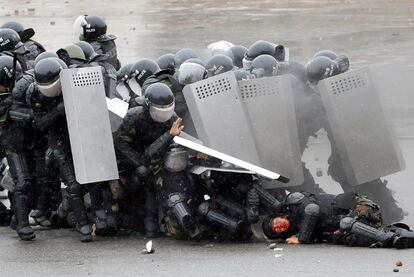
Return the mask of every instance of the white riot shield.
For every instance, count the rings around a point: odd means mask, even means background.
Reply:
[[[281,76],[269,77],[240,81],[238,82],[242,100],[245,105],[251,124],[256,146],[262,163],[262,167],[286,176],[290,179],[288,186],[292,186],[301,185],[304,180],[298,135],[294,103],[290,80],[290,75],[285,75]],[[275,183],[265,185],[272,188],[283,185]],[[282,187],[286,187],[285,183]]]
[[[351,185],[357,185],[403,170],[405,165],[399,145],[390,122],[386,117],[373,79],[368,68],[364,68],[359,70],[351,71],[320,81],[318,85],[319,89],[327,114],[335,145],[340,157],[346,177]]]
[[[239,96],[238,86],[233,72],[228,72],[185,86],[183,92],[185,98],[196,130],[198,139],[202,141],[205,145],[219,151],[261,167],[261,164],[253,136],[249,120],[244,106]]]
[[[126,102],[118,98],[114,98],[110,99],[111,98],[106,97],[106,102],[109,113],[109,116],[111,128],[112,132],[113,132],[117,131],[122,122],[123,119],[127,113],[129,106]]]
[[[277,180],[283,183],[288,183],[289,179],[286,177],[275,172],[270,171],[261,167],[255,165],[239,159],[200,144],[191,140],[189,140],[179,136],[174,137],[174,142],[178,144],[198,152],[204,153],[210,156],[214,157],[237,167],[245,169],[250,172],[267,178],[271,180]],[[224,168],[220,171],[232,172],[237,172],[232,170],[225,170]],[[241,171],[236,171],[241,174]],[[245,171],[242,172],[246,173]]]
[[[61,78],[62,89],[69,134],[76,179],[79,183],[83,184],[117,179],[119,178],[112,135],[105,95],[102,73],[100,67],[91,67],[87,68],[69,69],[62,70],[60,78]]]

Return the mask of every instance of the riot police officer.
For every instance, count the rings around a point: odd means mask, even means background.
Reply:
[[[29,62],[28,56],[29,52],[21,41],[20,37],[17,32],[11,29],[5,28],[0,29],[0,41],[3,41],[0,46],[0,55],[7,55],[12,57],[16,55],[23,72],[29,69],[33,68],[33,64]]]
[[[35,67],[34,76],[35,74],[35,82],[29,87],[28,91],[34,116],[33,125],[34,130],[40,132],[48,132],[48,143],[53,155],[54,162],[57,164],[61,178],[67,187],[71,209],[74,213],[80,234],[80,241],[85,242],[92,241],[92,229],[89,223],[83,199],[83,191],[81,186],[76,180],[73,165],[68,132],[62,96],[62,90],[60,82],[60,73],[63,68],[56,58],[48,58],[38,62]]]
[[[81,25],[83,29],[83,33],[80,40],[84,40],[92,45],[96,53],[100,54],[104,54],[108,55],[107,60],[116,70],[120,69],[121,65],[117,57],[117,50],[115,42],[117,36],[111,35],[107,35],[107,25],[104,19],[99,16],[89,15],[81,18]]]
[[[33,189],[32,182],[32,177],[30,173],[29,160],[27,159],[25,146],[27,142],[23,133],[25,130],[24,126],[10,120],[8,113],[12,105],[12,99],[11,94],[15,85],[15,81],[20,79],[22,72],[19,62],[14,64],[13,58],[6,56],[0,56],[0,93],[1,137],[0,135],[1,144],[5,151],[10,170],[15,186],[12,199],[16,223],[16,229],[17,233],[22,240],[30,240],[35,238],[35,234],[29,224],[28,218],[32,200],[30,197]]]
[[[121,170],[125,170],[130,175],[135,176],[135,182],[128,185],[138,187],[138,192],[143,189],[145,193],[145,212],[144,225],[148,236],[156,236],[158,233],[158,206],[156,200],[154,184],[157,182],[159,172],[162,166],[162,157],[165,153],[174,136],[179,135],[183,127],[181,125],[181,119],[176,117],[174,110],[175,103],[174,96],[171,90],[167,85],[160,83],[150,84],[146,90],[145,99],[144,104],[130,109],[124,119],[118,131],[114,136],[115,146]]]
[[[320,96],[317,92],[316,86],[319,81],[346,71],[349,67],[349,59],[345,56],[337,56],[333,51],[322,51],[317,53],[315,57],[306,65],[306,72],[310,85],[313,96],[317,100],[313,103],[319,110],[318,117],[313,118],[309,125],[316,131],[323,127],[327,132],[328,138],[331,144],[331,154],[328,160],[329,167],[327,172],[333,179],[339,183],[344,191],[353,191],[368,196],[378,203],[383,209],[384,220],[389,223],[401,220],[404,215],[403,210],[397,205],[396,201],[391,192],[386,186],[387,182],[380,179],[373,180],[369,182],[355,186],[350,185],[344,173],[342,164],[340,160],[338,152],[334,142],[333,137]]]
[[[35,34],[35,30],[34,32],[33,28],[29,28],[25,29],[22,24],[18,23],[20,22],[11,21],[3,24],[0,28],[8,28],[13,30],[17,32],[20,37],[21,41],[29,52],[26,56],[27,60],[33,64],[29,67],[34,67],[34,63],[33,62],[39,54],[46,51],[44,47],[38,42],[32,39],[32,38]]]
[[[263,223],[263,229],[266,236],[271,239],[280,238],[286,239],[286,242],[292,244],[320,242],[324,240],[349,245],[403,248],[410,248],[414,247],[414,233],[408,229],[402,228],[397,224],[389,227],[383,230],[381,213],[378,205],[365,196],[361,196],[351,192],[336,195],[326,194],[314,194],[295,192],[287,196],[277,216],[269,216]]]

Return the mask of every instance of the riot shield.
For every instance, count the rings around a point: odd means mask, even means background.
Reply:
[[[196,130],[198,139],[202,141],[206,146],[213,148],[219,151],[255,165],[260,166],[261,164],[252,133],[250,123],[244,106],[239,96],[239,89],[233,72],[228,72],[185,86],[183,92],[192,119]]]
[[[318,86],[326,111],[335,146],[341,160],[345,174],[350,185],[357,185],[403,170],[405,165],[398,142],[391,124],[385,115],[375,83],[368,68],[348,72],[320,81]]]
[[[290,179],[286,177],[279,174],[255,165],[232,156],[221,152],[211,148],[205,146],[191,140],[189,140],[179,136],[174,137],[174,142],[178,144],[193,150],[203,153],[221,160],[243,169],[272,180],[277,180],[283,183],[288,183]],[[223,170],[221,171],[232,172],[236,171]]]
[[[239,81],[238,83],[240,90],[241,98],[246,108],[248,116],[251,122],[252,130],[261,162],[263,167],[272,171],[278,172],[290,178],[289,186],[301,185],[304,180],[300,151],[296,119],[293,97],[290,81],[290,75],[277,76]],[[280,184],[266,184],[266,187],[275,187],[280,186]]]
[[[129,105],[124,101],[118,98],[114,98],[110,99],[111,98],[106,97],[106,102],[109,113],[109,116],[111,128],[112,132],[113,132],[117,131],[122,122],[123,119],[127,113]]]
[[[105,95],[102,73],[100,67],[68,69],[62,70],[60,78],[61,78],[62,89],[66,115],[76,179],[79,183],[83,184],[117,179],[119,178],[111,129]]]

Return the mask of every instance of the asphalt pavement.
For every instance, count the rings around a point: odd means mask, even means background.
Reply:
[[[106,17],[108,24],[108,32],[117,36],[118,53],[122,63],[133,62],[142,57],[155,58],[164,53],[173,53],[184,47],[191,47],[201,55],[206,55],[205,48],[209,43],[223,39],[247,46],[260,38],[289,46],[292,59],[305,63],[317,50],[330,49],[349,56],[352,68],[373,66],[381,84],[380,91],[384,101],[384,105],[394,124],[407,165],[405,171],[386,177],[399,203],[409,214],[405,221],[414,226],[413,184],[414,152],[414,97],[412,92],[414,68],[414,4],[407,0],[390,1],[386,0],[268,0],[262,1],[172,0],[158,1],[60,0],[55,1],[9,0],[0,2],[0,23],[15,19],[36,30],[35,39],[42,43],[47,49],[56,50],[75,41],[79,33],[71,26],[79,14],[98,14]],[[284,250],[276,251],[268,249],[268,242],[240,243],[183,242],[165,238],[154,240],[155,254],[140,254],[147,240],[138,234],[111,238],[98,238],[95,242],[87,244],[79,243],[75,230],[37,230],[37,239],[32,242],[19,241],[15,233],[7,228],[0,228],[0,276],[357,276],[414,276],[414,250],[373,249],[344,247],[331,245],[305,245],[297,246],[277,245]],[[326,160],[329,155],[329,146],[323,134],[313,141],[305,154],[304,159],[314,175],[322,167],[323,176],[315,178],[329,192],[340,192],[339,188],[326,174]],[[403,261],[398,273],[393,271],[398,260]]]

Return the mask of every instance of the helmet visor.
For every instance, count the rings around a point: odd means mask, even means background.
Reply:
[[[128,80],[128,84],[130,88],[134,93],[134,94],[138,96],[142,96],[142,89],[138,82],[137,81],[135,77],[133,77]]]
[[[55,97],[59,96],[62,92],[60,78],[49,84],[41,84],[37,83],[39,90],[44,96],[49,97]]]
[[[175,103],[173,102],[170,106],[166,107],[159,107],[152,105],[150,105],[149,112],[151,117],[154,121],[162,123],[168,121],[174,114]]]

